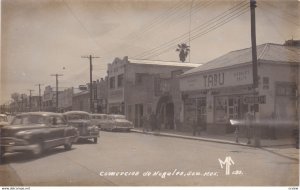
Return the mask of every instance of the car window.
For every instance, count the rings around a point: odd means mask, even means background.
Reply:
[[[25,115],[21,116],[16,116],[12,122],[11,124],[13,125],[17,125],[24,124],[22,125],[35,124],[42,124],[46,123],[46,120],[44,116],[40,115]]]
[[[61,117],[57,116],[59,117],[56,117],[56,124],[59,125],[65,125],[66,124],[65,120]]]
[[[4,116],[0,116],[0,122],[7,122],[7,118]]]
[[[16,116],[16,118],[15,116],[11,123],[13,125],[20,125],[22,121],[20,116]]]

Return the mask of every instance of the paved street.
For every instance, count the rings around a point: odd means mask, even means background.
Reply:
[[[66,152],[61,147],[48,151],[42,158],[34,159],[26,154],[11,154],[6,156],[7,163],[0,166],[0,171],[1,179],[5,178],[10,181],[3,182],[0,179],[1,185],[12,185],[21,183],[26,186],[59,186],[66,185],[109,186],[114,185],[118,186],[137,185],[189,185],[194,186],[203,185],[266,185],[270,186],[277,185],[284,185],[293,186],[298,185],[298,166],[298,150],[291,147],[281,147],[269,149],[257,149],[249,147],[175,138],[164,137],[134,133],[121,133],[101,132],[101,139],[98,144],[86,143],[75,144],[71,151]],[[225,165],[222,169],[218,159],[224,161],[226,157],[231,157],[232,161],[230,168],[230,175],[225,175]],[[119,172],[117,176],[107,176],[113,174],[108,172]],[[142,176],[147,174],[151,176]]]

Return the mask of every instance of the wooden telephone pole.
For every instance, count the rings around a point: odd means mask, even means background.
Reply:
[[[258,72],[257,55],[256,36],[256,23],[255,16],[256,0],[250,0],[251,21],[251,34],[252,54],[252,62],[253,82],[253,106],[254,116],[254,120],[256,120],[256,114],[255,112],[259,109],[259,104],[254,102],[255,96],[258,96]],[[256,123],[254,127],[254,134],[255,142],[254,142],[256,147],[260,147],[260,127],[257,122],[254,123]]]
[[[87,58],[89,59],[90,67],[90,112],[93,113],[94,113],[94,109],[93,98],[93,87],[92,74],[93,68],[92,63],[92,59],[97,58],[101,58],[99,57],[94,56],[90,55],[88,56],[83,56],[80,58]]]
[[[41,86],[44,84],[38,84],[34,86],[38,86],[39,88],[39,111],[43,110],[41,109],[42,105],[41,94]]]
[[[58,112],[58,77],[60,76],[64,76],[61,74],[53,74],[49,76],[55,76],[56,78],[56,112]]]

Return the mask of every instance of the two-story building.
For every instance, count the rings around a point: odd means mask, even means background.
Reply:
[[[123,59],[116,58],[111,64],[108,64],[108,112],[111,113],[124,114],[129,120],[133,121],[136,127],[142,126],[141,118],[148,115],[153,111],[161,121],[161,127],[174,129],[176,127],[175,120],[179,114],[180,107],[175,107],[178,105],[182,106],[176,102],[180,99],[179,82],[177,80],[177,89],[175,83],[173,86],[172,80],[176,81],[176,76],[192,68],[199,66],[199,64],[160,61],[146,60],[140,60],[128,59],[128,57],[124,57]]]

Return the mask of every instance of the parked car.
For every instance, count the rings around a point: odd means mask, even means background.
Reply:
[[[8,123],[8,119],[7,115],[3,114],[0,114],[0,127],[2,127],[6,125],[8,125],[9,121]]]
[[[113,120],[106,114],[90,114],[91,123],[94,125],[99,126],[97,127],[101,130],[103,128],[107,128],[105,127],[112,126],[113,124]]]
[[[78,136],[78,132],[76,128],[69,126],[61,114],[48,112],[28,112],[30,113],[25,113],[15,116],[10,125],[0,128],[0,135],[1,133],[0,143],[1,161],[5,152],[24,152],[29,151],[34,155],[38,155],[42,154],[45,149],[47,149],[59,146],[64,146],[65,150],[70,150],[73,143],[77,141]]]
[[[114,131],[129,131],[134,128],[133,123],[127,120],[126,119],[124,115],[115,115],[111,114],[113,115],[108,115],[108,119],[109,123],[108,125],[101,126],[101,129],[105,130]]]
[[[68,111],[70,112],[66,112],[63,114],[68,123],[73,126],[77,128],[79,132],[79,139],[93,139],[93,142],[97,144],[98,138],[100,136],[98,127],[97,126],[92,124],[90,118],[89,114],[88,112],[80,111]]]

